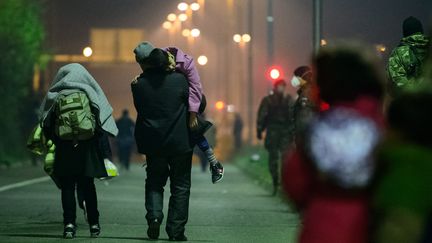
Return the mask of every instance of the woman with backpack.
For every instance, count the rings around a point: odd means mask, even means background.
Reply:
[[[111,151],[107,135],[116,136],[118,132],[112,113],[113,110],[99,84],[82,65],[73,63],[62,67],[58,72],[41,106],[40,115],[40,120],[45,136],[54,142],[55,150],[53,174],[58,180],[61,190],[64,229],[63,238],[74,238],[76,231],[76,210],[75,187],[84,202],[84,208],[90,228],[90,237],[96,237],[100,234],[99,215],[97,207],[97,196],[93,178],[101,178],[108,177],[104,161],[111,159]]]

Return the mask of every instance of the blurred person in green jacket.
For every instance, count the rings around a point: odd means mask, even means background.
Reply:
[[[373,243],[389,242],[396,243],[400,242],[421,243],[430,242],[432,211],[432,185],[431,181],[432,175],[432,114],[428,111],[432,104],[432,92],[427,88],[414,92],[405,92],[394,99],[388,110],[388,123],[390,127],[386,140],[382,145],[377,154],[379,165],[374,189],[373,206],[375,218],[373,228]]]

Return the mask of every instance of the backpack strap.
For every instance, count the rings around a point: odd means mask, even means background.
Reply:
[[[406,72],[409,76],[416,76],[417,70],[419,70],[421,65],[421,62],[417,56],[415,51],[413,47],[409,45],[403,44],[402,43],[398,46],[401,47],[406,47],[408,48],[410,63],[407,63],[402,60],[405,60],[401,57],[399,52],[397,51],[396,50],[396,54],[398,57],[402,62],[402,64]]]

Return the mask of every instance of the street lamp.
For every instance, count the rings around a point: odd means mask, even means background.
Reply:
[[[386,50],[386,46],[382,44],[378,44],[377,46],[376,44],[376,48],[378,52],[384,53]]]
[[[235,34],[233,37],[234,42],[239,43],[241,42],[242,38],[243,37],[239,34]]]
[[[231,113],[235,112],[235,106],[232,104],[228,105],[227,106],[227,112]]]
[[[322,45],[321,46],[322,32],[322,15],[323,1],[321,0],[313,0],[313,17],[312,21],[313,25],[313,53],[316,55],[318,53],[319,49]]]
[[[252,41],[251,40],[251,36],[248,34],[243,34],[242,37],[242,41],[247,43],[248,42]]]
[[[239,35],[241,34],[235,34],[233,37],[234,42],[239,43],[243,42],[246,43],[247,43],[251,41],[251,36],[248,34]]]
[[[190,6],[191,10],[196,11],[198,11],[200,8],[200,4],[198,3],[192,3]]]
[[[184,2],[180,2],[182,3],[179,3],[177,7],[178,9],[178,10],[182,11],[186,11],[189,7],[190,6],[186,3]]]
[[[195,28],[193,29],[192,29],[190,33],[192,37],[194,37],[195,38],[200,36],[200,30],[196,28]]]
[[[323,39],[322,38],[320,44],[322,47],[327,45],[327,43],[328,45],[327,40]]]
[[[92,56],[93,52],[92,48],[90,47],[85,47],[83,50],[83,55],[88,58],[88,57]]]
[[[197,60],[199,65],[203,66],[207,64],[208,60],[208,58],[204,55],[200,55],[202,56],[199,56]]]
[[[168,21],[165,21],[162,26],[164,27],[162,28],[169,30],[167,29],[171,29],[172,25],[172,23]]]
[[[225,103],[222,101],[217,101],[215,104],[215,108],[218,110],[223,110],[225,107]]]
[[[191,33],[192,32],[188,29],[184,29],[182,32],[182,35],[185,37],[189,37]]]
[[[177,19],[177,18],[176,14],[172,13],[171,13],[167,16],[167,20],[173,22]]]
[[[183,22],[187,20],[188,18],[188,16],[184,13],[183,13],[179,15],[178,18],[181,22]]]

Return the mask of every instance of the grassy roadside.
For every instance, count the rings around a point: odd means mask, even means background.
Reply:
[[[263,146],[250,146],[242,148],[239,152],[235,153],[231,160],[232,162],[249,176],[254,179],[257,184],[265,188],[270,194],[273,189],[272,179],[268,167],[268,153]],[[288,204],[293,207],[286,194],[279,188],[278,196]],[[255,159],[252,158],[255,157]]]
[[[256,184],[266,189],[270,195],[273,189],[272,179],[268,167],[268,154],[263,146],[252,146],[248,147],[245,147],[235,154],[234,155],[231,160],[233,164],[239,168],[255,181]],[[279,191],[277,195],[277,198],[289,206],[289,212],[294,214],[295,222],[300,222],[298,218],[297,210],[295,206],[289,199],[287,195],[279,187]],[[299,223],[295,223],[296,225]],[[255,157],[255,159],[252,158]]]
[[[251,146],[249,147],[245,147],[236,153],[231,160],[234,164],[251,177],[256,180],[258,184],[266,188],[270,194],[272,187],[272,180],[268,168],[268,154],[266,150],[265,150],[263,146]],[[255,159],[252,158],[255,157]]]

